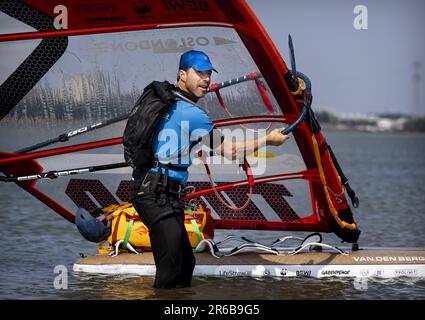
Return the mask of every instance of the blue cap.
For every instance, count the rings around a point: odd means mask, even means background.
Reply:
[[[180,58],[179,69],[184,70],[186,70],[191,67],[196,70],[199,71],[203,71],[212,70],[218,73],[218,71],[213,67],[209,58],[205,53],[201,51],[191,50],[182,54]]]

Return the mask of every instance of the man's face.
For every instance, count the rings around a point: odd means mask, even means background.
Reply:
[[[211,76],[212,72],[211,70],[203,71],[198,71],[190,67],[187,71],[181,70],[179,72],[180,80],[183,85],[182,89],[187,91],[197,97],[200,98],[204,97],[209,87],[211,80]]]

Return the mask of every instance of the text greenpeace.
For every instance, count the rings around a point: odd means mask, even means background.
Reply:
[[[204,129],[196,129],[190,132],[190,125],[189,121],[181,121],[179,131],[172,128],[165,128],[160,131],[157,136],[158,146],[156,150],[156,155],[161,163],[169,163],[188,166],[192,164],[197,165],[203,162],[210,165],[237,164],[243,164],[243,158],[250,155],[245,152],[245,146],[247,142],[259,139],[265,139],[266,134],[266,130],[245,130],[241,128],[231,129],[226,128],[220,129],[214,129],[212,134]],[[266,167],[266,159],[263,157],[253,157],[249,160],[253,175],[260,175],[265,173]],[[204,155],[211,155],[210,151],[213,150],[215,156],[203,156],[202,159],[198,156],[201,149]],[[265,145],[258,149],[261,153],[266,151]],[[229,142],[222,145],[222,137]],[[235,143],[239,144],[236,148],[232,145]],[[248,150],[248,153],[253,153],[254,150]]]

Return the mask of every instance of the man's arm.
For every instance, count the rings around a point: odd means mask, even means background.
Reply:
[[[284,135],[281,133],[285,128],[277,128],[265,136],[254,140],[234,142],[232,141],[228,141],[224,139],[221,144],[214,149],[216,153],[228,159],[234,160],[243,158],[248,154],[252,154],[262,147],[267,145],[274,146],[279,146],[285,142],[289,137],[288,135]]]

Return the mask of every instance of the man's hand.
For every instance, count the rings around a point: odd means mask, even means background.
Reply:
[[[288,135],[283,135],[281,132],[286,128],[278,128],[276,129],[275,129],[266,136],[266,141],[267,145],[275,146],[279,146],[283,144],[289,137]]]
[[[277,128],[271,132],[267,135],[254,140],[244,141],[239,141],[235,142],[226,139],[215,149],[217,153],[225,157],[225,158],[234,160],[237,159],[242,159],[246,154],[250,154],[255,152],[259,149],[266,145],[279,146],[283,144],[289,137],[288,135],[283,135],[281,132],[286,128]]]

